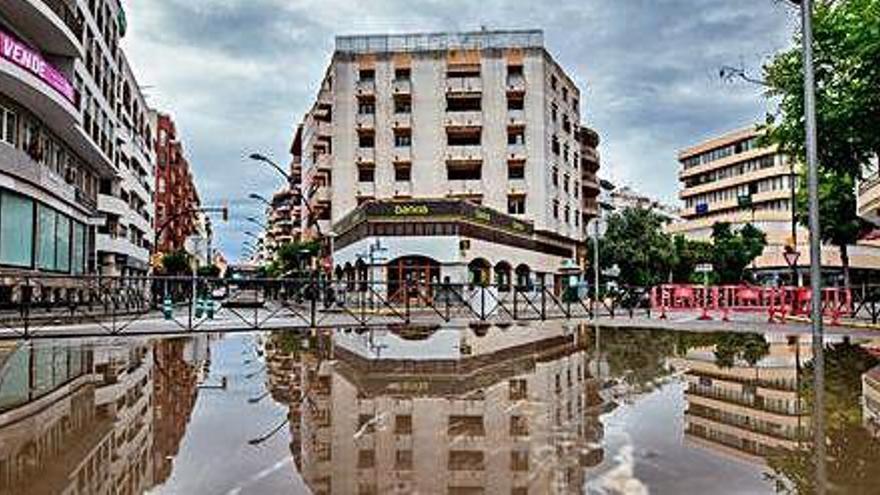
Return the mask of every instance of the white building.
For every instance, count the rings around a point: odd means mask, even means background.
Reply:
[[[334,237],[332,263],[338,276],[369,278],[399,284],[401,280],[510,283],[514,274],[520,281],[552,283],[565,261],[577,259],[587,220],[596,213],[598,154],[598,134],[580,126],[580,90],[544,48],[542,31],[483,31],[479,32],[337,37],[335,50],[315,103],[303,120],[300,148],[294,147],[294,163],[301,163],[303,188],[311,217],[303,211],[305,236],[314,235],[317,229]],[[368,252],[377,242],[388,249],[379,260]]]

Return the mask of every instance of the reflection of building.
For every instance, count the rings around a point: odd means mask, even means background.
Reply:
[[[680,233],[692,238],[705,240],[710,238],[713,223],[729,222],[735,225],[753,224],[767,234],[768,245],[754,263],[760,272],[789,275],[790,271],[783,257],[785,244],[792,244],[791,233],[792,213],[791,198],[793,175],[797,170],[787,157],[777,152],[776,146],[764,147],[759,145],[760,133],[753,128],[746,128],[721,135],[681,151],[678,156],[681,166],[678,179],[682,182],[680,197],[685,204],[680,214],[686,221],[669,225],[668,230],[672,233]],[[855,271],[880,268],[880,252],[876,246],[861,243],[849,247],[850,262]],[[808,233],[804,228],[797,226],[799,267],[809,267]],[[822,248],[822,267],[840,270],[839,249],[829,245]]]
[[[335,233],[333,265],[351,271],[358,259],[370,264],[370,257],[363,255],[378,239],[397,256],[386,259],[403,268],[387,273],[385,261],[371,263],[378,268],[374,280],[410,278],[438,282],[447,276],[454,282],[466,282],[468,276],[506,284],[517,265],[528,278],[534,273],[556,274],[566,260],[574,259],[588,219],[596,214],[599,135],[580,125],[580,90],[544,47],[541,30],[340,37],[315,102],[294,139],[294,166],[301,170],[306,201],[323,233]],[[372,229],[368,224],[354,226],[350,216],[371,211],[371,200],[391,210],[385,217],[402,228]],[[469,221],[467,230],[446,222],[439,200],[457,212],[477,210],[480,215],[464,215]]]
[[[867,429],[875,436],[880,437],[880,365],[863,374],[862,379],[862,393],[863,421]]]
[[[294,455],[302,475],[315,493],[484,493],[570,493],[583,487],[583,467],[599,464],[603,451],[595,445],[602,435],[599,413],[598,382],[587,372],[587,354],[579,334],[546,327],[538,337],[532,328],[513,327],[505,329],[491,328],[476,335],[467,329],[443,329],[421,333],[337,334],[334,338],[333,361],[315,361],[315,355],[297,361],[298,380],[291,385],[303,391],[306,398],[291,416]]]
[[[73,493],[88,494],[141,493],[152,487],[164,472],[154,465],[160,451],[162,466],[168,462],[164,456],[175,451],[182,435],[180,424],[185,422],[193,405],[185,399],[193,395],[186,368],[175,366],[171,379],[181,386],[174,389],[175,397],[169,397],[166,378],[157,378],[154,356],[167,357],[180,354],[173,348],[166,350],[164,341],[154,344],[132,343],[117,347],[101,347],[94,349],[85,344],[21,344],[0,349],[0,447],[0,493]],[[180,401],[171,412],[167,407],[169,401]],[[183,415],[183,420],[167,417],[171,413]]]
[[[753,462],[762,462],[766,456],[778,449],[792,449],[797,447],[800,434],[807,426],[809,412],[803,410],[803,402],[798,393],[800,364],[810,358],[810,342],[796,339],[792,341],[771,341],[768,355],[751,365],[737,358],[731,367],[722,367],[717,364],[713,347],[696,348],[688,352],[686,357],[674,360],[687,370],[685,374],[688,386],[685,395],[687,406],[685,414],[685,436],[691,443]]]

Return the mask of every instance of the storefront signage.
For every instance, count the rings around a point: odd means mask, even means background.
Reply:
[[[399,205],[394,205],[394,216],[418,216],[427,215],[431,212],[428,206],[423,204],[403,204]]]
[[[54,67],[43,59],[40,54],[30,49],[6,33],[0,31],[0,57],[12,63],[33,74],[58,92],[70,102],[76,104],[76,93],[74,88],[67,78]]]

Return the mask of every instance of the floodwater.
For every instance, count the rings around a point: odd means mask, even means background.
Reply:
[[[826,341],[821,356],[825,373],[818,374],[810,336],[779,333],[733,334],[611,329],[551,322],[539,325],[478,328],[347,330],[305,335],[288,332],[148,340],[10,342],[0,344],[0,494],[80,493],[232,494],[259,493],[370,494],[376,493],[515,494],[574,493],[603,494],[717,494],[816,493],[818,482],[828,493],[880,493],[880,340],[837,336]],[[823,438],[826,455],[819,455],[814,438]]]

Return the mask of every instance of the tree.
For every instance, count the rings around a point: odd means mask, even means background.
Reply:
[[[277,270],[280,274],[290,273],[298,271],[305,271],[308,267],[308,261],[319,252],[320,245],[319,241],[296,241],[282,244],[278,249],[276,253],[274,262]]]
[[[730,223],[719,222],[713,225],[712,234],[712,261],[715,273],[720,283],[736,283],[742,281],[745,270],[754,259],[761,254],[767,243],[765,234],[751,224],[746,224],[738,230],[734,230]]]
[[[848,246],[855,244],[873,226],[856,215],[855,182],[852,175],[834,169],[824,168],[820,170],[819,181],[819,213],[821,221],[820,230],[820,239],[839,248],[845,288],[850,288],[850,264]],[[797,210],[796,215],[799,223],[808,227],[808,197],[806,183],[806,178],[802,173],[801,182],[797,196]]]
[[[603,267],[609,267],[616,264],[620,269],[620,282],[625,285],[651,286],[664,282],[668,277],[675,262],[675,252],[672,240],[662,229],[665,219],[650,210],[641,208],[626,208],[609,216],[606,233],[600,242],[600,261]]]
[[[847,245],[854,242],[863,229],[855,215],[854,187],[865,167],[880,155],[880,80],[880,0],[849,0],[844,2],[825,0],[816,3],[813,15],[813,43],[816,89],[817,142],[820,179],[820,218],[823,226],[821,238],[840,247],[845,283],[849,287],[849,277]],[[765,128],[767,141],[778,145],[780,150],[800,163],[805,163],[805,123],[803,97],[803,61],[798,37],[794,46],[777,54],[764,68],[764,78],[768,86],[767,97],[778,101],[778,110],[767,117]],[[806,212],[806,203],[799,199],[798,212]],[[835,201],[838,207],[824,207],[826,201]]]
[[[675,255],[674,257],[675,263],[673,267],[673,281],[679,283],[702,283],[705,279],[714,282],[714,274],[710,274],[706,276],[696,273],[696,265],[703,263],[711,263],[713,260],[713,248],[711,243],[704,241],[690,240],[681,235],[676,235],[673,240]]]
[[[188,274],[190,271],[190,255],[186,252],[182,250],[166,253],[162,258],[162,264],[163,272],[168,275],[177,275]]]

